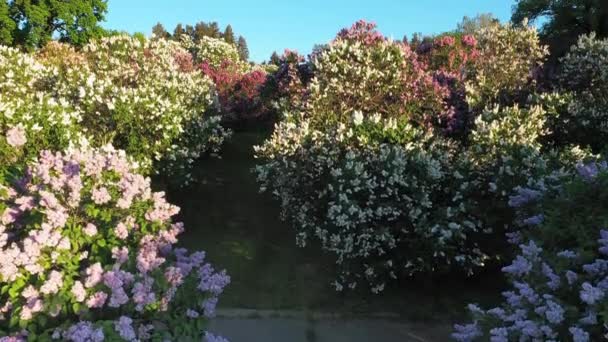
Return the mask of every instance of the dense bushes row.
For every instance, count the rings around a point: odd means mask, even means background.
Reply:
[[[330,44],[315,51],[308,60],[285,56],[274,83],[281,96],[277,102],[287,113],[270,139],[255,149],[260,162],[256,169],[262,191],[270,191],[280,200],[284,217],[294,223],[300,247],[318,240],[323,249],[335,255],[340,271],[336,284],[339,289],[368,283],[374,292],[380,291],[390,280],[418,272],[436,272],[460,266],[470,273],[481,267],[509,257],[511,251],[504,234],[518,231],[516,211],[507,204],[515,188],[537,182],[556,172],[571,175],[577,162],[597,159],[590,151],[598,147],[580,139],[563,139],[559,132],[565,127],[577,130],[569,118],[572,104],[562,95],[540,93],[535,84],[547,50],[539,44],[535,29],[527,26],[491,25],[471,35],[447,34],[412,44],[387,40],[371,24],[359,22],[340,32]],[[593,82],[581,81],[579,92],[598,88]],[[602,63],[587,62],[595,75],[601,75]],[[582,60],[589,60],[592,49],[579,47]],[[573,60],[565,60],[565,64],[575,69]],[[577,59],[575,46],[570,58]]]

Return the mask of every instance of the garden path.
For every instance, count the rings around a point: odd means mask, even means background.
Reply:
[[[233,280],[221,297],[218,317],[211,322],[210,331],[228,337],[233,342],[280,341],[306,342],[315,341],[349,342],[378,341],[447,341],[452,319],[461,320],[465,304],[475,295],[479,302],[480,292],[469,284],[443,280],[421,283],[410,281],[393,289],[387,289],[382,296],[373,295],[361,288],[354,292],[338,293],[330,286],[335,274],[333,261],[313,246],[304,250],[296,247],[293,229],[279,219],[279,206],[269,195],[259,194],[254,174],[250,173],[255,164],[252,146],[260,143],[268,136],[268,132],[242,132],[236,134],[223,150],[221,159],[214,158],[202,160],[196,169],[195,177],[200,182],[184,189],[170,189],[170,200],[182,208],[180,218],[187,228],[181,240],[183,247],[206,251],[208,258],[216,267],[228,270]],[[376,312],[390,312],[394,314],[377,318]],[[312,312],[335,313],[331,315],[309,314]]]

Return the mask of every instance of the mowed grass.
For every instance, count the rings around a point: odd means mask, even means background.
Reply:
[[[185,223],[186,231],[181,238],[181,245],[190,249],[206,251],[208,260],[217,268],[227,270],[232,278],[232,282],[221,297],[220,307],[278,310],[286,309],[293,310],[327,311],[355,315],[373,312],[393,312],[409,319],[428,321],[466,319],[463,315],[465,305],[474,298],[483,303],[491,303],[497,301],[502,283],[501,277],[494,272],[474,279],[465,279],[459,275],[429,279],[410,279],[390,287],[381,295],[374,295],[364,288],[338,294],[331,285],[336,271],[331,257],[322,253],[316,245],[305,249],[296,248],[294,229],[279,218],[279,205],[270,195],[259,193],[254,174],[250,171],[255,165],[252,146],[262,143],[269,132],[238,132],[225,147],[221,158],[210,158],[199,161],[194,176],[200,181],[184,189],[169,189],[169,199],[182,208],[179,218]]]

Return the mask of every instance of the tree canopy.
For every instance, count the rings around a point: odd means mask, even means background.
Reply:
[[[107,11],[107,0],[73,0],[69,1],[53,0],[32,1],[28,0],[2,0],[0,4],[0,43],[8,45],[18,45],[31,49],[42,46],[55,37],[62,41],[77,45],[84,45],[90,38],[100,36],[105,31],[99,26]]]
[[[512,21],[516,23],[520,23],[526,18],[532,21],[542,19],[541,31],[541,35],[544,41],[550,45],[554,56],[560,56],[564,54],[571,45],[575,43],[580,35],[595,32],[598,37],[608,37],[608,1],[604,0],[518,0],[514,7]]]

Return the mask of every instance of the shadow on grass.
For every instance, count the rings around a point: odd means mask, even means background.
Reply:
[[[387,289],[382,295],[373,295],[363,289],[354,292],[338,293],[331,287],[335,272],[333,261],[317,248],[300,249],[296,247],[294,230],[279,218],[279,205],[268,195],[259,193],[254,174],[250,170],[256,164],[253,155],[253,145],[260,144],[269,134],[264,132],[239,132],[226,146],[220,159],[207,159],[199,162],[194,175],[200,181],[186,189],[173,189],[169,191],[171,201],[182,208],[180,219],[184,221],[186,230],[180,241],[184,247],[206,251],[209,260],[218,268],[226,268],[232,278],[232,282],[221,299],[220,306],[256,309],[275,310],[287,309],[294,310],[327,311],[357,315],[372,312],[393,312],[411,320],[433,321],[466,320],[463,309],[467,303],[473,301],[483,304],[490,304],[496,301],[503,286],[502,277],[496,272],[489,272],[474,279],[464,279],[461,274],[431,279],[410,279]]]

